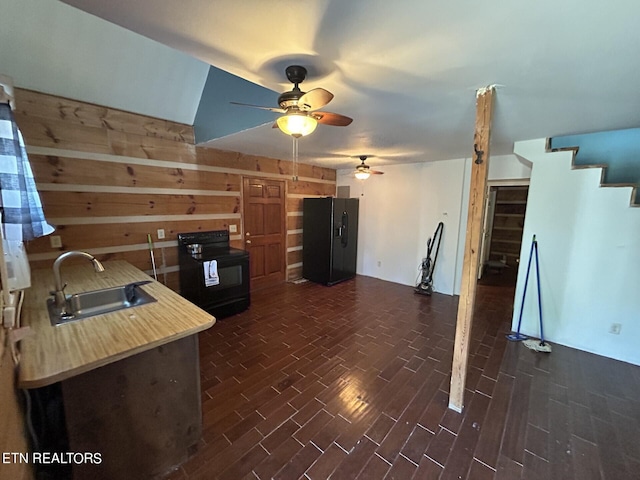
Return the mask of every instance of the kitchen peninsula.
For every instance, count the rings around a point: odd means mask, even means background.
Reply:
[[[183,462],[193,451],[202,433],[198,344],[197,333],[212,326],[216,319],[155,280],[141,288],[155,298],[155,302],[55,326],[51,325],[46,304],[54,283],[51,269],[32,271],[32,287],[26,291],[22,315],[22,325],[31,327],[33,333],[22,341],[19,380],[19,388],[36,389],[60,382],[69,450],[75,452],[100,452],[102,464],[73,465],[73,479],[155,478]],[[104,262],[105,271],[97,274],[89,262],[65,265],[62,274],[69,294],[101,289],[152,279],[125,261]]]

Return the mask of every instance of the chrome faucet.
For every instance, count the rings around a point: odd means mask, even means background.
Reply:
[[[86,258],[92,262],[96,272],[103,272],[104,268],[101,262],[92,255],[88,253],[80,251],[69,251],[58,256],[53,265],[53,270],[55,285],[55,291],[53,292],[56,307],[60,309],[61,316],[66,314],[66,297],[64,291],[66,284],[62,284],[60,269],[62,263],[67,259],[74,256],[80,256]]]

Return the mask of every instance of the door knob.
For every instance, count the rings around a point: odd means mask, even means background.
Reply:
[[[247,236],[250,236],[250,233],[248,232],[246,232],[245,235],[245,236],[249,237]]]
[[[246,240],[246,244],[251,244],[251,240]]]

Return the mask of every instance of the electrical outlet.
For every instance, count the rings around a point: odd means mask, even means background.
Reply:
[[[157,238],[160,240],[165,238],[165,233],[164,229],[158,229],[157,232]]]
[[[609,330],[609,333],[618,335],[619,333],[620,335],[622,325],[619,323],[612,323]]]
[[[235,224],[231,224],[230,226],[229,224],[229,232],[232,233],[237,233],[237,226]]]
[[[56,235],[48,237],[50,238],[50,244],[51,248],[60,248],[62,247],[61,236],[57,235]]]
[[[380,267],[381,267],[381,261],[377,261],[377,266]]]

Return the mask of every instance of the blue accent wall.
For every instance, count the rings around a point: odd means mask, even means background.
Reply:
[[[604,164],[608,166],[605,175],[605,183],[640,183],[640,128],[556,137],[551,138],[551,149],[579,146],[579,150],[575,160],[576,165]]]
[[[210,68],[194,121],[194,131],[196,143],[201,143],[262,125],[262,124],[275,121],[279,114],[273,112],[230,104],[231,101],[239,102],[270,107],[278,107],[277,99],[280,94],[214,67]]]

